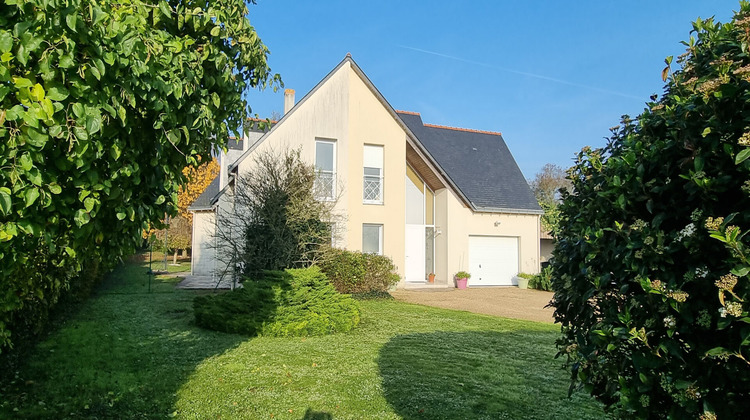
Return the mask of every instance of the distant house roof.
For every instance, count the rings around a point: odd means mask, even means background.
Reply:
[[[242,150],[243,148],[242,139],[237,139],[239,138],[233,136],[229,138],[227,146],[228,149],[238,150]]]
[[[188,210],[191,211],[212,210],[213,206],[220,192],[219,185],[220,187],[220,177],[218,174],[206,188],[202,194],[198,196],[194,202],[188,207]]]
[[[542,212],[529,186],[502,137],[500,133],[440,126],[423,123],[420,114],[411,112],[396,111],[399,116],[456,186],[470,202],[476,211],[509,211],[538,213]]]

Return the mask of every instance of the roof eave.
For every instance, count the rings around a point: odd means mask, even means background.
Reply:
[[[473,202],[472,206],[475,210],[473,211],[480,213],[496,213],[517,214],[540,215],[544,214],[544,210],[524,209],[503,208],[489,207],[478,207],[473,205]]]

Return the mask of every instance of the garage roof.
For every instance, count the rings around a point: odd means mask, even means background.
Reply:
[[[511,211],[529,213],[538,213],[542,212],[529,186],[500,133],[424,124],[419,113],[396,111],[398,115],[411,131],[477,211]]]

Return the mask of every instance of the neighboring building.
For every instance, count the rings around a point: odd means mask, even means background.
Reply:
[[[540,266],[540,208],[500,133],[464,129],[425,124],[418,113],[394,110],[349,55],[298,103],[294,105],[293,90],[285,93],[285,116],[267,132],[251,132],[242,142],[242,153],[238,155],[233,148],[221,157],[222,173],[189,209],[195,212],[193,227],[193,275],[220,275],[223,271],[211,245],[217,219],[230,204],[225,190],[232,187],[235,178],[252,169],[254,153],[267,150],[279,151],[288,148],[300,148],[303,159],[315,164],[319,175],[316,192],[323,198],[335,196],[338,185],[344,188],[334,210],[346,216],[336,229],[339,233],[335,246],[386,255],[392,258],[402,279],[399,288],[408,283],[424,283],[429,273],[434,271],[437,284],[453,285],[453,274],[462,269],[471,273],[470,286],[512,285],[512,277],[519,272],[538,273]]]
[[[540,237],[541,242],[540,245],[540,259],[541,263],[548,263],[552,257],[552,253],[554,249],[554,239],[551,233],[546,231],[542,230]]]

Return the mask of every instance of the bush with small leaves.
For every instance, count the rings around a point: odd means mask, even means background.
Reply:
[[[386,296],[389,289],[401,280],[395,270],[395,266],[390,258],[386,256],[334,248],[329,248],[323,252],[323,257],[319,263],[320,268],[328,277],[339,292],[372,297],[377,295]]]
[[[750,412],[750,267],[747,231],[750,227],[750,44],[750,4],[745,1],[728,25],[700,19],[693,24],[695,36],[685,43],[688,51],[678,59],[682,68],[672,72],[670,57],[663,75],[668,82],[662,99],[652,101],[636,121],[625,117],[603,150],[583,149],[569,173],[575,192],[564,195],[553,263],[553,279],[555,318],[562,326],[562,336],[558,343],[559,355],[565,358],[572,374],[572,388],[583,387],[622,417],[728,419],[741,418]]]

